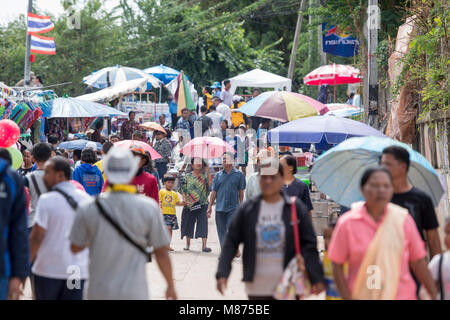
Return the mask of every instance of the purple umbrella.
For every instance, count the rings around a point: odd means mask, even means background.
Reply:
[[[268,138],[270,143],[277,143],[280,145],[304,148],[309,148],[310,144],[315,144],[317,150],[327,150],[331,147],[351,137],[366,136],[371,136],[386,137],[383,133],[361,122],[339,117],[326,116],[317,116],[304,118],[289,122],[283,125],[268,131]]]

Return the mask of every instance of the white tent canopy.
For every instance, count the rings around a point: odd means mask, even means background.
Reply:
[[[119,83],[114,86],[106,88],[96,92],[79,96],[78,95],[77,99],[89,101],[109,101],[124,95],[135,92],[136,89],[139,89],[140,92],[145,92],[147,84],[147,79],[145,78],[136,79],[127,81]]]
[[[254,69],[254,70],[244,73],[229,79],[231,83],[230,93],[234,95],[237,87],[253,87],[268,88],[272,88],[276,90],[282,90],[291,91],[292,84],[292,80],[269,72],[258,69]]]

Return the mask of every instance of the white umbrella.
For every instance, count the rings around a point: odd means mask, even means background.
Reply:
[[[107,67],[95,72],[92,74],[83,78],[83,82],[88,85],[92,85],[93,87],[102,89],[111,86],[113,86],[126,81],[133,80],[141,78],[146,78],[149,83],[154,87],[160,87],[160,81],[155,77],[137,68],[127,67],[117,65],[112,67]]]
[[[109,101],[124,95],[132,93],[137,89],[141,92],[145,92],[147,80],[143,78],[122,82],[111,87],[106,88],[96,92],[82,95],[77,97],[77,99],[89,101]]]

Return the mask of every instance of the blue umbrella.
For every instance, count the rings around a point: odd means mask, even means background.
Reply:
[[[426,158],[405,144],[388,138],[372,137],[360,137],[348,139],[320,156],[315,162],[311,173],[311,177],[319,190],[328,195],[331,199],[340,204],[349,207],[353,203],[364,199],[360,191],[360,180],[363,173],[368,167],[378,165],[382,150],[389,146],[396,145],[403,147],[410,153],[410,167],[408,173],[408,181],[414,186],[420,189],[431,197],[436,207],[444,193],[438,175]]]
[[[372,136],[385,137],[383,133],[361,122],[339,117],[326,115],[324,116],[315,116],[298,119],[290,122],[268,131],[268,138],[270,143],[278,143],[279,145],[303,148],[309,148],[311,144],[315,144],[316,149],[321,150],[327,150],[333,146],[340,143],[348,138],[362,136]]]
[[[167,84],[174,79],[179,75],[180,71],[176,70],[172,68],[161,64],[162,65],[150,67],[146,69],[143,70],[144,72],[152,75],[160,80],[165,84]]]
[[[111,117],[120,115],[127,116],[127,114],[120,111],[116,109],[97,103],[89,101],[82,100],[71,98],[57,98],[49,101],[48,106],[43,107],[43,117],[50,118],[72,118],[81,117],[79,118],[88,117]]]
[[[82,150],[86,147],[87,143],[91,142],[93,141],[83,140],[71,140],[73,141],[68,141],[60,143],[58,146],[58,148],[66,150]],[[95,142],[97,146],[97,151],[101,151],[102,147],[101,143]]]

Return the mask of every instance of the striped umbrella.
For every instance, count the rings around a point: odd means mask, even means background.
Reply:
[[[177,77],[178,86],[175,92],[174,99],[177,103],[178,106],[177,115],[180,116],[183,109],[186,108],[190,110],[196,110],[196,106],[192,97],[190,93],[189,88],[187,84],[187,80],[185,75],[184,74],[182,70],[181,72]]]
[[[241,112],[251,116],[256,116],[285,122],[307,117],[325,114],[329,110],[326,106],[320,102],[307,96],[297,93],[285,91],[270,91],[263,93],[246,103],[241,108],[232,110],[234,112]]]
[[[335,86],[342,84],[348,84],[359,83],[363,80],[360,77],[360,70],[349,65],[342,65],[333,63],[332,65],[328,65],[322,66],[314,70],[309,73],[303,78],[303,82],[308,85],[333,85],[334,93],[334,101],[336,101]]]

